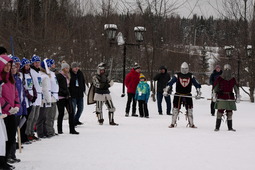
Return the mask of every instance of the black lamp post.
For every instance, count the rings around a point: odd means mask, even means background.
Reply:
[[[125,42],[125,38],[124,38],[122,33],[120,32],[119,32],[116,37],[117,27],[117,25],[113,24],[105,24],[104,27],[104,29],[106,33],[107,37],[110,41],[114,41],[117,36],[117,43],[119,46],[123,46],[123,82],[122,93],[121,97],[124,97],[125,95],[125,82],[126,58],[126,46],[139,46],[144,40],[144,32],[146,32],[146,28],[141,26],[138,26],[134,27],[135,38],[137,43],[129,43]]]

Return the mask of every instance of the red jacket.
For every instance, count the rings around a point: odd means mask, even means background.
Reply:
[[[19,97],[18,96],[18,92],[16,88],[15,83],[13,84],[9,81],[5,83],[2,81],[2,77],[0,76],[1,85],[0,98],[0,102],[2,109],[3,114],[7,114],[8,115],[10,114],[9,111],[11,107],[20,107]],[[5,66],[5,64],[11,61],[13,61],[6,55],[1,55],[0,58],[0,74],[1,74]],[[8,79],[8,78],[11,74],[11,70],[7,76],[7,81]]]
[[[136,88],[140,80],[140,73],[136,72],[133,67],[130,72],[126,75],[125,82],[125,84],[127,88],[127,93],[131,93],[135,94],[136,90]]]

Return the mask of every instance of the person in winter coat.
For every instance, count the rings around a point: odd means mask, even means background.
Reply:
[[[47,131],[47,126],[48,121],[46,121],[49,116],[49,112],[51,105],[51,93],[50,88],[51,90],[50,78],[50,74],[47,63],[46,62],[47,58],[41,62],[40,75],[41,73],[42,83],[42,105],[40,108],[39,116],[37,121],[36,124],[37,134],[39,138],[42,138],[49,137]]]
[[[54,122],[57,110],[57,106],[58,96],[59,87],[55,72],[56,71],[56,67],[55,62],[53,59],[47,59],[47,64],[50,69],[50,75],[51,93],[51,106],[49,111],[48,116],[46,119],[46,125],[47,133],[48,137],[54,136],[56,135],[54,127]]]
[[[140,76],[140,81],[138,85],[137,86],[136,91],[135,98],[138,102],[139,107],[139,111],[140,117],[150,118],[149,117],[149,113],[147,104],[149,99],[150,93],[150,89],[149,85],[146,81],[146,79],[144,75],[142,73]]]
[[[224,65],[224,69],[222,75],[219,76],[214,83],[213,96],[213,101],[216,102],[215,105],[215,109],[219,110],[217,111],[216,124],[215,131],[219,131],[220,126],[221,124],[221,120],[223,116],[224,112],[226,112],[228,130],[231,131],[236,131],[232,126],[232,120],[233,110],[236,110],[236,103],[240,103],[240,97],[238,85],[235,78],[232,76],[231,67],[229,64],[225,64],[227,65]],[[233,91],[234,91],[236,95],[234,95]]]
[[[7,114],[2,114],[2,110],[0,106],[0,140],[1,138],[0,143],[0,169],[11,169],[8,163],[7,164],[6,151],[6,143],[8,139],[7,135],[6,128],[4,121],[4,118],[8,117],[7,116]],[[2,93],[2,89],[3,81],[0,81],[0,93]]]
[[[167,70],[165,66],[161,66],[159,69],[159,73],[154,77],[154,81],[157,81],[157,103],[159,116],[163,114],[162,109],[163,90],[166,86],[166,85],[170,79],[170,75],[167,72]],[[167,115],[171,115],[171,100],[170,95],[166,95],[168,96],[164,96],[164,97],[166,104],[167,108],[166,111]]]
[[[34,85],[32,77],[30,73],[30,60],[23,58],[21,61],[21,65],[20,72],[23,88],[24,86],[25,101],[26,105],[27,115],[24,115],[25,119],[23,117],[24,121],[26,118],[26,120],[21,128],[21,143],[26,144],[30,144],[33,142],[29,141],[28,137],[26,133],[27,125],[27,121],[33,106],[33,103],[36,101],[37,97],[37,93],[35,88]]]
[[[57,105],[59,113],[57,122],[58,134],[63,134],[62,124],[64,115],[65,107],[68,113],[69,125],[69,130],[70,134],[78,134],[80,133],[75,130],[74,121],[74,112],[73,110],[71,98],[69,90],[70,80],[70,73],[69,75],[70,65],[65,62],[64,61],[61,65],[61,71],[56,75],[58,83],[59,83],[59,89],[58,96],[59,100],[57,101]]]
[[[140,67],[136,62],[134,66],[131,70],[126,76],[125,79],[125,85],[127,89],[128,100],[127,100],[125,112],[126,112],[125,116],[128,117],[129,115],[130,107],[132,101],[132,115],[133,116],[137,117],[138,115],[136,113],[136,103],[135,96],[136,88],[140,80],[139,78],[140,76]]]
[[[13,60],[6,55],[0,55],[0,79],[3,83],[2,88],[2,92],[0,98],[0,103],[2,110],[2,114],[6,114],[8,115],[4,120],[6,128],[8,139],[6,143],[6,154],[4,158],[1,157],[0,159],[4,159],[6,160],[9,155],[10,155],[11,149],[15,142],[16,145],[16,126],[17,128],[15,115],[19,110],[20,104],[19,99],[18,92],[15,85],[15,81],[11,72],[11,71]],[[4,160],[4,165],[8,168],[8,164]]]
[[[114,126],[118,125],[118,124],[114,122],[114,116],[115,108],[113,104],[109,89],[113,84],[113,80],[109,80],[108,77],[107,73],[105,71],[105,63],[100,63],[97,67],[97,73],[93,76],[92,81],[93,85],[95,88],[94,101],[96,101],[96,112],[99,124],[102,125],[103,125],[104,120],[103,117],[103,112],[102,108],[104,103],[105,103],[107,107],[109,112],[108,111],[109,120],[109,124]]]
[[[24,86],[23,87],[21,76],[19,72],[21,62],[19,58],[15,56],[11,56],[11,58],[13,61],[13,63],[11,71],[13,75],[15,81],[15,85],[18,91],[18,95],[20,100],[19,101],[20,103],[20,107],[19,111],[15,114],[16,120],[16,129],[17,129],[20,123],[21,117],[27,114],[26,103],[25,101]],[[17,147],[16,138],[15,141],[11,147],[10,153],[11,154],[7,155],[7,159],[8,163],[16,163],[21,161],[21,160],[16,158],[16,149]]]
[[[197,81],[193,75],[193,74],[189,72],[189,67],[187,63],[183,62],[181,66],[181,72],[180,72],[173,76],[173,78],[168,82],[163,94],[164,96],[169,95],[169,90],[174,83],[176,83],[176,92],[174,96],[173,105],[173,109],[172,122],[169,127],[170,128],[174,128],[176,125],[176,123],[181,106],[181,104],[183,104],[186,110],[186,116],[188,120],[188,124],[190,128],[197,128],[194,124],[193,117],[193,103],[191,91],[192,90],[192,86],[193,84],[196,88],[197,92],[197,96],[196,97],[197,99],[201,98],[201,86]]]
[[[70,74],[71,78],[70,80],[70,84],[69,88],[71,96],[73,106],[74,114],[75,112],[74,118],[74,122],[75,126],[78,125],[82,125],[83,123],[79,121],[79,119],[83,111],[83,99],[86,88],[85,83],[85,79],[83,73],[80,71],[79,66],[77,62],[73,62],[71,65]],[[76,109],[77,107],[77,111],[76,113]]]
[[[31,59],[30,73],[33,81],[33,84],[35,88],[37,93],[37,97],[35,101],[34,100],[33,105],[29,114],[27,122],[26,133],[30,141],[36,141],[40,140],[39,138],[35,136],[34,129],[35,126],[39,116],[40,108],[40,107],[42,103],[42,78],[40,73],[40,69],[41,61],[40,57],[36,55],[33,55]]]
[[[212,86],[212,91],[213,91],[215,79],[216,80],[222,73],[221,67],[218,65],[216,65],[214,70],[213,71],[213,72],[210,76],[210,77],[209,81]],[[214,103],[212,99],[211,102],[211,106],[210,104],[211,111],[211,115],[214,116],[215,114],[215,110],[214,105],[215,107],[215,101]]]

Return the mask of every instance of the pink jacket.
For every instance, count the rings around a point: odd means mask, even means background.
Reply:
[[[8,62],[12,62],[12,58],[11,60],[7,55],[0,55],[0,82],[1,86],[0,91],[0,102],[2,109],[3,114],[7,114],[8,115],[10,114],[9,111],[11,108],[12,107],[20,107],[19,97],[18,96],[18,92],[15,85],[10,82],[8,78],[11,74],[11,71],[7,76],[7,83],[4,83],[2,79],[1,74],[5,66]]]

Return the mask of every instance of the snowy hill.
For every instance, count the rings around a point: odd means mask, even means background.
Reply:
[[[168,129],[172,117],[165,115],[158,115],[156,102],[155,104],[151,99],[148,104],[149,108],[150,118],[124,117],[125,111],[126,97],[120,98],[122,85],[116,83],[111,89],[114,104],[116,108],[115,121],[121,125],[115,127],[108,125],[108,112],[104,110],[105,125],[99,126],[94,111],[96,106],[92,105],[86,105],[86,100],[83,114],[81,120],[85,124],[76,128],[80,135],[70,135],[68,129],[68,123],[66,119],[64,122],[64,134],[48,139],[43,139],[30,145],[26,145],[20,154],[17,149],[17,155],[22,161],[15,165],[17,170],[169,170],[255,170],[255,165],[254,161],[255,151],[254,143],[255,139],[255,104],[245,101],[242,102],[237,105],[238,110],[233,114],[233,126],[238,131],[234,132],[227,131],[227,127],[226,123],[222,123],[221,128],[219,132],[214,132],[215,122],[215,117],[210,116],[210,100],[206,100],[210,97],[211,86],[202,86],[202,95],[206,99],[194,100],[194,122],[198,129],[185,128],[187,123],[184,114],[180,114],[180,118],[176,129]],[[248,96],[242,93],[243,100],[247,100]],[[163,109],[166,105],[163,101]],[[180,111],[184,112],[184,108]]]

